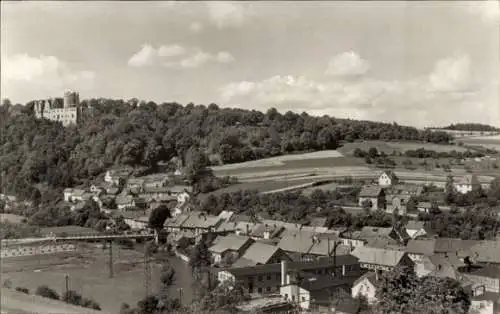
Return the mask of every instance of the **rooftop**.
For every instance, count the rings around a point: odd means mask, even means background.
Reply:
[[[248,248],[241,258],[242,259],[253,262],[253,265],[261,264],[265,264],[281,249],[276,246],[271,245],[257,242],[255,242]]]
[[[239,251],[243,246],[249,242],[253,242],[253,240],[248,237],[239,236],[235,235],[227,235],[229,236],[218,237],[215,244],[209,248],[210,251],[216,253],[222,253],[228,250],[237,251]]]
[[[264,274],[281,273],[281,263],[275,263],[273,264],[269,264],[246,267],[231,268],[220,270],[229,272],[236,276],[244,276]],[[312,270],[321,268],[332,267],[334,264],[334,258],[321,258],[314,261],[297,261],[288,263],[288,270]],[[353,265],[358,263],[358,259],[351,255],[338,255],[335,262],[337,266],[344,265]]]
[[[359,194],[359,197],[378,197],[383,191],[383,189],[379,186],[371,185],[373,186],[363,186],[363,187]]]
[[[406,252],[402,251],[389,249],[368,247],[356,247],[351,254],[359,258],[360,263],[365,263],[379,265],[394,267],[398,265],[402,258],[405,256]]]

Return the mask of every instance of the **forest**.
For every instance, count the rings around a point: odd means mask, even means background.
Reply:
[[[314,117],[304,113],[298,114],[290,111],[282,114],[272,107],[265,113],[254,110],[220,108],[215,104],[203,105],[168,103],[159,104],[134,100],[91,99],[82,101],[81,105],[85,112],[82,123],[77,126],[63,127],[60,123],[35,119],[32,109],[33,101],[25,105],[11,105],[6,102],[0,107],[0,171],[3,182],[1,190],[26,199],[40,197],[39,187],[62,188],[88,183],[113,166],[125,165],[144,168],[154,171],[158,161],[168,161],[175,156],[181,158],[185,165],[192,163],[193,151],[201,152],[210,164],[234,163],[290,153],[338,148],[342,143],[360,140],[404,140],[439,143],[450,143],[452,136],[440,131],[419,130],[415,128],[386,123],[340,119],[326,116]]]
[[[489,125],[482,124],[476,123],[457,123],[441,128],[445,130],[467,131],[485,132],[489,132],[500,131],[500,129],[496,127]]]

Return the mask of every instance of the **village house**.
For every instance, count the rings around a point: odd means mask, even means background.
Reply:
[[[197,235],[209,232],[214,232],[217,228],[222,222],[223,220],[216,216],[209,215],[203,212],[193,211],[188,214],[188,218],[181,224],[181,229],[187,230],[193,230]]]
[[[351,251],[356,247],[366,245],[367,242],[368,241],[360,237],[361,236],[361,232],[360,231],[356,231],[346,230],[340,234],[340,239],[345,246],[349,247]]]
[[[250,231],[250,235],[253,239],[258,240],[268,240],[273,239],[279,236],[285,229],[284,227],[276,225],[277,224],[270,225],[262,223],[260,224],[259,224],[254,228]]]
[[[467,258],[474,263],[484,265],[493,265],[500,266],[500,239],[495,240],[487,240],[479,241],[475,243],[469,247],[462,249],[458,251],[458,256],[463,259]]]
[[[143,193],[144,189],[145,179],[139,178],[129,178],[127,181],[125,186],[128,192],[131,193],[138,195],[139,194]]]
[[[411,239],[415,239],[419,237],[425,236],[427,233],[425,228],[425,222],[421,221],[417,221],[411,220],[406,224],[405,229],[407,234],[408,234]]]
[[[379,271],[389,271],[398,266],[403,266],[414,267],[414,263],[409,257],[407,253],[403,251],[389,249],[368,247],[359,247],[355,248],[351,254],[359,259],[360,267],[364,269]]]
[[[76,189],[66,188],[64,191],[64,200],[67,202],[76,202],[85,200],[83,198],[83,197],[86,192],[85,190],[81,189]]]
[[[407,213],[407,205],[410,200],[412,196],[408,195],[386,195],[386,212],[391,214],[395,212],[396,212],[400,215],[406,215]]]
[[[282,285],[286,285],[286,281],[282,280],[291,271],[295,272],[299,271],[318,275],[331,276],[335,273],[338,277],[346,277],[353,278],[360,275],[359,265],[356,257],[349,255],[336,256],[335,262],[333,258],[324,258],[314,261],[285,262],[286,266],[284,268],[282,263],[259,265],[247,267],[229,268],[218,272],[218,280],[222,283],[227,283],[234,286],[241,286],[245,292],[252,294],[264,294],[279,293]]]
[[[494,266],[474,266],[470,267],[464,267],[459,270],[462,276],[473,283],[474,290],[478,290],[478,288],[482,288],[486,292],[490,292],[500,294],[500,267]]]
[[[115,200],[116,205],[118,210],[125,211],[123,210],[138,208],[144,208],[146,207],[146,203],[143,199],[129,195],[118,195]]]
[[[480,189],[481,185],[476,175],[470,174],[468,174],[461,178],[455,182],[453,184],[456,191],[462,194],[466,194],[473,191]]]
[[[260,265],[269,264],[280,263],[282,260],[291,261],[290,257],[282,250],[276,246],[258,242],[254,242],[246,251],[233,265],[233,267],[243,267]]]
[[[379,273],[375,271],[376,272],[367,272],[354,282],[353,286],[351,289],[351,295],[354,299],[360,296],[364,296],[367,300],[369,304],[373,304],[377,300],[376,296],[376,291],[380,285],[381,281],[379,277]]]
[[[145,215],[145,211],[138,211],[134,212],[125,212],[121,214],[123,216],[125,224],[129,225],[132,230],[141,230],[146,229],[148,228],[149,220],[149,216]]]
[[[377,246],[377,244],[381,244],[383,246],[402,246],[406,244],[410,237],[403,228],[397,228],[393,227],[385,228],[369,226],[365,226],[360,230],[359,238],[366,240],[366,246]]]
[[[130,169],[113,169],[106,171],[104,178],[104,182],[111,184],[111,185],[121,187],[125,182],[132,172]]]
[[[212,256],[215,264],[219,264],[222,260],[226,258],[230,258],[234,261],[240,257],[254,242],[251,238],[233,235],[228,235],[226,236],[218,237],[214,243],[215,244],[208,249]]]
[[[293,304],[297,304],[301,309],[309,311],[317,311],[321,308],[325,308],[325,303],[329,302],[333,299],[339,299],[344,297],[349,291],[353,281],[351,278],[333,277],[316,275],[305,273],[296,273],[292,272],[284,278],[284,284],[281,285],[280,290],[280,295],[286,300]]]
[[[362,207],[364,206],[365,202],[369,204],[369,208],[373,210],[383,209],[387,208],[386,207],[385,193],[382,187],[376,186],[364,186],[359,194],[359,198],[358,205]]]
[[[428,256],[436,254],[444,256],[459,256],[459,252],[465,252],[469,248],[478,243],[480,241],[470,240],[464,240],[452,238],[430,238],[426,239],[413,239],[409,240],[408,244],[405,250],[408,253],[412,260],[416,261],[421,260],[423,256]]]
[[[395,173],[392,171],[386,171],[382,172],[378,179],[378,182],[379,186],[383,187],[387,187],[398,184],[399,182],[399,180]]]

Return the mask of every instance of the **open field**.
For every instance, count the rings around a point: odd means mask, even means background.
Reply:
[[[98,311],[72,305],[63,302],[41,297],[34,295],[29,295],[3,288],[1,290],[1,305],[0,309],[2,314],[34,314],[32,313],[41,314],[99,314],[97,313],[106,314],[111,314],[111,312],[103,311]]]
[[[86,297],[94,298],[106,312],[118,314],[120,306],[124,302],[134,305],[145,295],[143,254],[137,251],[121,249],[115,246],[113,251],[114,259],[114,278],[108,278],[109,273],[107,264],[108,258],[108,250],[88,246],[78,252],[58,254],[47,256],[37,256],[7,259],[2,260],[2,280],[10,279],[14,287],[19,286],[27,288],[31,291],[35,291],[38,286],[45,284],[54,289],[60,294],[64,292],[65,282],[65,274],[69,274],[70,289],[74,290]],[[178,294],[177,287],[181,286],[184,290],[185,301],[192,296],[190,292],[192,281],[189,266],[178,259],[171,259],[171,263],[176,271],[176,282],[172,288],[172,294]],[[159,284],[160,266],[151,262],[151,282],[152,292],[157,291]]]
[[[453,150],[461,152],[468,150],[463,147],[452,145],[444,145],[429,143],[403,142],[395,142],[373,141],[365,141],[361,142],[347,143],[339,149],[339,152],[345,156],[351,156],[356,148],[367,151],[372,147],[376,147],[379,152],[382,151],[387,154],[393,153],[394,151],[399,152],[404,152],[408,150],[415,150],[421,148],[429,150],[433,150],[437,152],[449,152]]]
[[[77,226],[62,226],[60,227],[54,227],[42,228],[41,231],[42,234],[48,234],[52,233],[56,235],[67,234],[77,234],[94,233],[97,231],[90,228],[89,228]]]
[[[281,156],[267,158],[258,160],[245,162],[212,167],[213,170],[217,172],[220,171],[228,171],[236,169],[252,167],[252,168],[259,167],[272,167],[281,166],[293,162],[307,160],[327,159],[341,157],[343,155],[336,150],[324,150],[310,153],[298,154],[293,154]]]
[[[496,135],[494,136],[482,136],[474,137],[462,138],[458,139],[458,141],[463,143],[466,145],[479,145],[488,148],[493,149],[500,150],[500,135]]]
[[[22,223],[23,219],[25,219],[25,217],[19,215],[13,214],[6,214],[2,213],[1,215],[0,213],[0,221],[2,222],[6,221],[7,222],[19,224]]]

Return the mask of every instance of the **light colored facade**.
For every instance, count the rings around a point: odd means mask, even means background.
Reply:
[[[453,184],[456,191],[462,194],[466,194],[475,190],[479,189],[481,186],[477,178],[477,176],[473,175],[465,175],[465,176]]]
[[[379,176],[378,180],[379,186],[384,187],[388,187],[398,183],[399,182],[398,179],[395,174],[391,171],[385,171]]]
[[[373,304],[376,300],[376,287],[372,282],[369,277],[370,276],[363,276],[360,280],[356,281],[351,289],[351,293],[353,298],[355,298],[359,296],[364,296],[370,304]]]
[[[35,117],[39,119],[46,119],[61,122],[65,126],[73,124],[77,124],[80,122],[82,114],[82,110],[79,103],[79,94],[74,92],[66,92],[63,99],[57,98],[35,101],[34,108]]]

